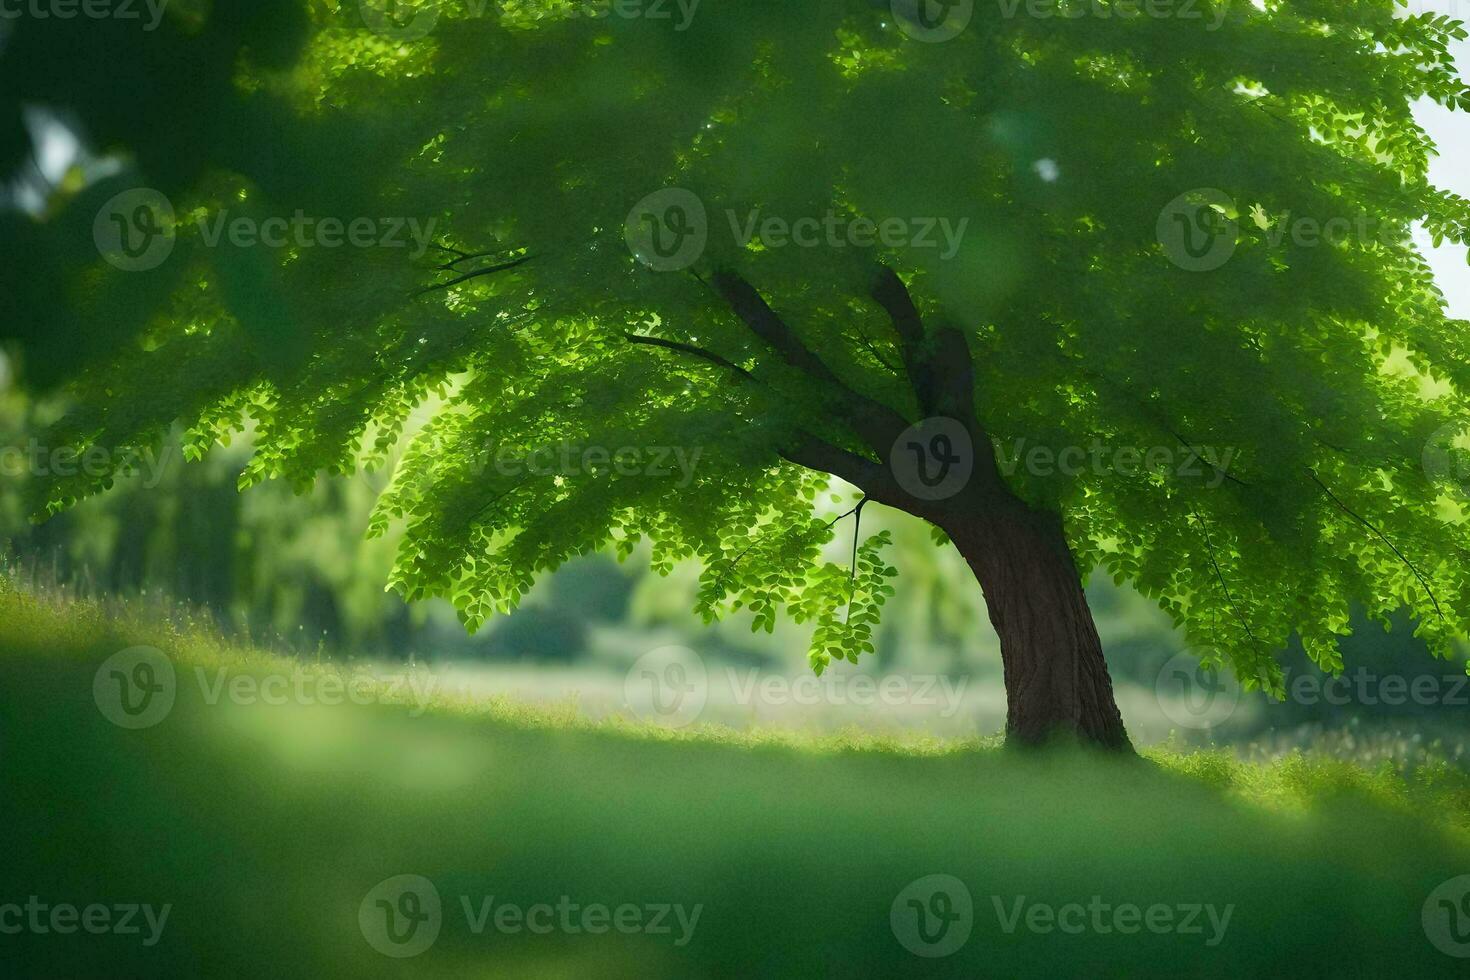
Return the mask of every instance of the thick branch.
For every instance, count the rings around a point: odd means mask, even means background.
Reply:
[[[926,417],[945,415],[960,419],[969,424],[974,418],[973,385],[973,364],[968,344],[960,332],[951,327],[940,327],[930,336],[906,286],[890,267],[880,266],[872,287],[871,296],[887,313],[899,340],[905,368],[922,412]]]
[[[908,509],[910,503],[887,466],[821,440],[805,432],[799,432],[778,447],[778,453],[784,459],[810,469],[836,476],[857,487],[874,500],[902,509]]]
[[[768,305],[755,288],[735,273],[721,270],[714,278],[715,288],[746,326],[789,365],[822,384],[829,393],[844,422],[882,459],[887,459],[897,438],[908,426],[908,422],[893,409],[848,387],[822,360],[805,345],[793,329]]]
[[[835,384],[840,383],[834,373],[805,345],[791,328],[769,306],[754,287],[733,272],[721,271],[714,275],[714,286],[739,318],[762,340],[775,351],[790,365],[819,380]]]

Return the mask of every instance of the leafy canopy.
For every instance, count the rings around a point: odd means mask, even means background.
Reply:
[[[1470,626],[1470,538],[1449,469],[1422,462],[1436,438],[1453,464],[1470,378],[1465,323],[1449,319],[1423,258],[1399,229],[1418,221],[1437,240],[1470,239],[1470,204],[1427,183],[1431,142],[1409,113],[1419,97],[1470,110],[1446,47],[1465,32],[1446,18],[1403,15],[1390,0],[1277,0],[1198,4],[1199,17],[1099,16],[1108,4],[1061,3],[1077,16],[1031,17],[1031,5],[977,3],[956,36],[938,42],[907,0],[703,0],[689,20],[609,15],[611,5],[560,0],[438,4],[423,37],[370,31],[355,5],[316,4],[299,59],[284,69],[245,54],[235,62],[231,98],[243,149],[168,189],[179,220],[174,252],[154,271],[122,273],[95,257],[70,269],[64,292],[78,304],[114,289],[166,289],[134,342],[87,365],[57,439],[108,447],[160,439],[181,419],[195,453],[252,425],[258,449],[241,483],[280,476],[298,485],[381,458],[415,405],[437,398],[438,412],[408,446],[371,526],[407,525],[392,584],[409,597],[448,596],[471,628],[516,603],[537,573],[612,542],[626,555],[647,541],[655,568],[696,557],[705,567],[699,606],[708,617],[741,605],[768,629],[780,606],[817,624],[813,664],[865,651],[891,576],[876,535],[834,563],[823,555],[835,527],[815,506],[828,477],[782,458],[797,433],[873,459],[827,382],[778,352],[736,315],[719,275],[750,284],[847,387],[915,422],[922,416],[890,319],[869,294],[879,264],[898,271],[926,322],[957,326],[972,349],[978,419],[998,445],[1232,448],[1228,472],[1190,476],[1153,467],[1010,472],[1010,488],[1034,506],[1060,511],[1078,562],[1132,582],[1254,685],[1280,687],[1273,652],[1296,630],[1317,662],[1333,667],[1354,600],[1380,620],[1405,605],[1440,652]],[[203,233],[220,213],[263,218],[306,215],[433,220],[436,248],[210,247]],[[708,241],[688,269],[661,272],[628,246],[627,223],[645,196],[670,187],[692,192],[708,213]],[[700,449],[691,477],[599,465],[538,474],[496,463],[561,445]],[[964,229],[951,249],[893,237],[801,246],[737,233],[768,217]],[[1170,208],[1181,196],[1215,206],[1185,211],[1185,232],[1233,221],[1233,251],[1217,266],[1169,246]],[[40,508],[51,512],[107,484],[107,476],[55,480]],[[1319,239],[1292,231],[1300,217],[1353,230]]]

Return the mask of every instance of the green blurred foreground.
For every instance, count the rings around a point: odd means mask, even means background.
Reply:
[[[7,976],[889,976],[1463,976],[1470,951],[1470,877],[1470,815],[1470,777],[1448,767],[1403,775],[1300,755],[1265,768],[1210,754],[1158,753],[1132,764],[1069,756],[1017,756],[977,743],[895,745],[858,737],[820,741],[714,731],[674,734],[623,722],[598,726],[498,703],[421,702],[412,686],[387,680],[343,689],[336,671],[268,658],[175,630],[107,620],[95,607],[58,604],[0,594],[0,828],[0,974]],[[175,674],[176,700],[139,693]],[[102,663],[140,643],[168,656],[131,654]]]

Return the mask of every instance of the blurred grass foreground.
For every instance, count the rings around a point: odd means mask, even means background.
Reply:
[[[856,735],[812,736],[709,728],[671,729],[433,692],[409,670],[371,676],[264,654],[202,633],[8,589],[0,597],[0,825],[6,832],[0,887],[0,974],[7,976],[431,976],[522,977],[885,976],[1464,976],[1470,948],[1470,775],[1451,765],[1373,768],[1299,751],[1268,763],[1157,747],[1135,762],[1062,754],[1013,754],[981,740],[896,742]]]

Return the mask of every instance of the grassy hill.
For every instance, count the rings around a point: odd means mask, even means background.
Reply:
[[[96,606],[48,602],[0,594],[0,973],[9,976],[450,976],[463,977],[1040,976],[1463,975],[1466,961],[1443,953],[1427,933],[1450,921],[1440,885],[1470,871],[1470,777],[1448,766],[1404,773],[1301,755],[1257,766],[1214,753],[1157,752],[1132,764],[1077,755],[1018,756],[978,742],[894,744],[856,735],[817,740],[707,730],[673,733],[623,722],[596,725],[500,702],[471,702],[230,647],[204,634],[106,615]],[[160,671],[135,673],[141,661],[173,673],[173,706],[119,715],[114,672],[138,684],[162,683]],[[137,933],[117,934],[125,905],[148,905],[129,919]]]

